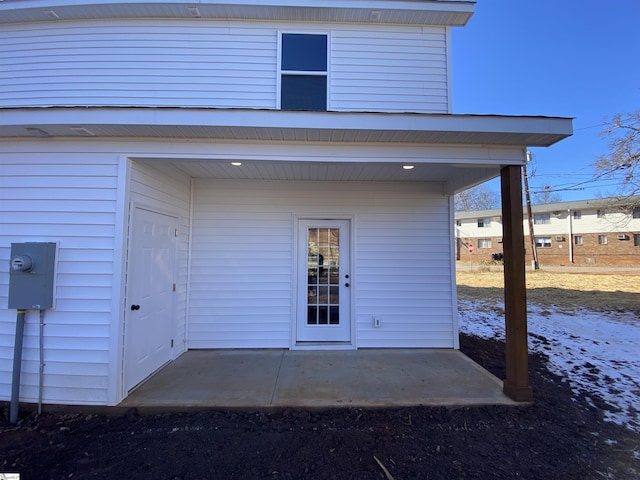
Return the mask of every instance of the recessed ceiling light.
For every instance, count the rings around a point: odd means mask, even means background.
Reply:
[[[403,167],[402,168],[406,170],[411,170],[415,168],[415,166],[413,165],[403,165]]]
[[[232,162],[231,164],[234,166],[240,166],[243,164],[240,162]]]

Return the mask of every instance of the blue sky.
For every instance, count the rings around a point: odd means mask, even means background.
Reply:
[[[534,155],[534,176],[529,180],[532,192],[548,185],[559,194],[562,201],[587,199],[616,193],[616,188],[611,182],[587,183],[584,190],[564,190],[578,183],[588,181],[593,175],[592,164],[598,156],[607,153],[607,140],[602,138],[603,120],[617,113],[640,110],[640,0],[477,0],[474,14],[466,27],[452,29],[453,113],[556,116],[573,118],[574,135],[552,147],[531,149]],[[488,185],[499,192],[499,184],[493,181]]]

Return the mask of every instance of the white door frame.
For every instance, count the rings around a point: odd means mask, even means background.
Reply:
[[[291,344],[291,350],[323,350],[356,349],[356,337],[354,303],[354,289],[355,227],[355,217],[351,215],[338,214],[334,215],[307,215],[299,214],[293,216],[293,261],[292,282],[293,288]],[[306,271],[306,261],[300,259],[302,255],[306,256],[306,247],[303,251],[299,230],[302,222],[329,222],[334,221],[339,222],[348,221],[349,237],[347,241],[349,249],[349,260],[346,266],[350,279],[340,278],[342,283],[348,282],[350,285],[346,290],[348,306],[348,321],[349,341],[298,342],[299,315],[301,311],[306,309],[306,288],[301,291],[299,277],[302,268]],[[344,272],[341,272],[342,277]]]

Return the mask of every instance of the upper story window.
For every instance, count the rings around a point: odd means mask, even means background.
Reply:
[[[312,34],[283,33],[281,39],[280,80],[280,109],[285,110],[326,111],[327,107],[328,46],[328,35]]]
[[[577,220],[582,218],[582,212],[580,211],[573,211],[573,218]]]
[[[605,218],[606,213],[605,210],[601,209],[598,209],[597,212],[597,218]]]
[[[632,218],[636,219],[640,218],[640,207],[633,207],[632,214]]]
[[[550,214],[546,213],[547,214],[538,214],[534,215],[533,220],[534,220],[533,224],[550,224],[550,218],[551,218]]]
[[[490,227],[491,222],[489,218],[482,218],[477,220],[477,227],[480,228],[485,228]]]

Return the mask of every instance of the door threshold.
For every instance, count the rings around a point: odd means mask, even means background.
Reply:
[[[357,347],[348,341],[346,342],[330,342],[308,341],[302,342],[296,342],[292,349],[293,350],[355,350]]]

